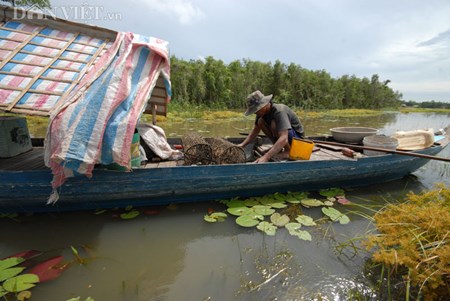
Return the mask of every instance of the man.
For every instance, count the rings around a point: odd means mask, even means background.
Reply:
[[[253,129],[243,142],[237,146],[244,147],[255,139],[261,130],[270,138],[274,145],[262,156],[254,162],[257,163],[268,162],[271,158],[279,153],[283,150],[288,154],[293,137],[300,138],[304,138],[304,128],[296,114],[287,106],[283,104],[277,104],[272,102],[272,95],[265,96],[258,90],[247,96],[247,109],[244,115],[256,114],[255,124]]]

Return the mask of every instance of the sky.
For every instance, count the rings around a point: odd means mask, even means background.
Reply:
[[[311,70],[324,70],[336,78],[345,75],[354,75],[361,78],[378,74],[381,81],[390,80],[389,87],[403,94],[403,100],[450,102],[450,0],[246,0],[111,0],[105,1],[89,0],[51,0],[53,11],[60,17],[104,27],[119,31],[127,31],[163,39],[169,42],[171,54],[186,60],[202,59],[209,56],[227,63],[237,60],[247,59],[266,63],[278,60],[287,65],[293,63]],[[272,91],[262,91],[268,95]]]

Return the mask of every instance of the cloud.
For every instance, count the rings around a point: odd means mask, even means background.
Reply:
[[[178,0],[138,0],[138,2],[147,6],[153,11],[159,12],[165,14],[169,16],[175,16],[180,24],[184,25],[188,25],[200,21],[206,17],[205,13],[197,6],[188,1]]]
[[[437,44],[450,46],[450,29],[446,30],[448,31],[442,32],[436,36],[428,40],[418,43],[418,46],[424,46],[437,45]]]

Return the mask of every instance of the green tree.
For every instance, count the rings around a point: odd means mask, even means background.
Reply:
[[[5,0],[6,2],[10,2],[12,6],[23,7],[34,5],[36,5],[42,8],[49,8],[51,7],[50,0]]]
[[[365,77],[361,79],[354,76],[345,75],[340,78],[334,78],[324,70],[309,70],[293,63],[286,65],[278,60],[274,63],[264,63],[247,59],[234,61],[227,65],[223,61],[208,57],[204,60],[197,60],[185,61],[172,56],[171,61],[171,73],[174,101],[219,108],[241,109],[245,108],[247,95],[255,90],[260,90],[266,94],[274,94],[276,101],[299,108],[309,110],[318,110],[349,108],[372,108],[395,107],[400,106],[402,94],[393,90],[388,86],[390,80],[381,81],[377,74],[373,75],[370,80]]]

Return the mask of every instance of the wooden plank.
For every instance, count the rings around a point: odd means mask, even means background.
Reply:
[[[40,64],[29,62],[24,61],[10,60],[11,63],[19,64],[24,65],[39,67],[44,67],[47,65],[45,64]]]
[[[43,54],[39,54],[28,51],[22,50],[21,53],[33,55],[49,58],[53,58],[55,56],[51,55]],[[74,59],[62,57],[61,56],[58,60],[70,61],[73,62],[82,63],[84,64],[88,62],[85,60],[78,59]]]
[[[0,29],[2,29],[7,31],[19,33],[26,34],[30,34],[30,32],[17,29],[13,28],[4,27],[2,22],[2,26],[1,24]]]
[[[10,112],[19,114],[34,115],[42,116],[47,117],[49,116],[49,110],[47,109],[42,108],[36,109],[29,109],[17,108],[13,108]]]
[[[329,145],[317,142],[315,144],[322,148],[328,149],[334,151],[341,151],[343,148],[344,147]]]
[[[74,35],[71,40],[65,46],[61,48],[57,55],[46,65],[48,66],[44,68],[35,76],[33,78],[30,82],[22,91],[16,98],[16,99],[12,101],[12,103],[8,106],[7,111],[9,111],[19,102],[22,97],[40,77],[44,72],[50,68],[50,67],[69,46],[72,41],[78,36]]]
[[[163,161],[159,163],[158,167],[176,167],[177,165],[177,161]]]
[[[40,67],[46,67],[46,64],[40,64],[29,62],[22,61],[10,60],[11,63],[19,64],[24,65]],[[77,68],[71,68],[55,66],[51,66],[51,69],[56,69],[66,71],[74,72],[78,72],[81,71]]]
[[[46,16],[41,13],[33,11],[26,11],[20,8],[5,7],[2,12],[2,19],[6,20],[11,19],[26,20],[29,24],[41,27],[47,27],[65,31],[68,32],[77,32],[81,34],[90,36],[95,38],[104,39],[114,39],[117,35],[117,31],[112,30],[100,27],[66,20],[57,18],[50,16]]]
[[[48,91],[31,89],[28,92],[36,94],[44,94],[60,96],[64,93],[61,92],[53,91]],[[23,89],[19,87],[15,87],[0,85],[0,89],[7,90],[17,91],[21,91]]]
[[[44,147],[34,147],[29,151],[10,158],[0,158],[0,170],[29,170],[41,168],[45,168],[44,159]]]
[[[50,95],[59,96],[63,95],[63,92],[51,91],[47,91],[49,90],[45,91],[41,90],[29,89],[28,91],[29,93],[40,94],[45,94]]]
[[[12,28],[5,27],[0,25],[0,29],[6,30],[7,31],[25,34],[30,34],[30,32]],[[55,40],[64,41],[69,41],[69,39],[59,37],[55,36],[47,35],[39,33],[37,36],[40,37],[46,38],[50,38]],[[85,42],[81,42],[77,41],[75,43],[87,46],[97,47],[97,45],[93,45]],[[0,24],[4,24],[2,23],[0,23]]]
[[[141,166],[141,168],[145,168],[147,169],[154,168],[158,168],[159,163],[157,163],[149,162],[144,165],[146,166]]]
[[[11,37],[0,37],[4,40],[15,42],[20,43],[22,42],[22,40],[10,38]]]
[[[4,71],[0,70],[0,74],[11,75],[23,77],[28,77],[30,78],[35,77],[33,75],[29,74],[24,74],[16,72]]]
[[[47,48],[56,49],[60,49],[60,47],[56,46],[47,45],[33,42],[29,42],[28,44]],[[88,52],[86,51],[73,49],[69,48],[68,51],[69,51],[82,54],[91,55],[92,55],[92,52]],[[89,47],[97,48],[98,47],[92,46]]]
[[[21,91],[23,89],[19,87],[14,87],[2,85],[0,85],[0,89],[5,90]]]
[[[60,79],[48,77],[41,76],[41,78],[39,79],[53,81],[57,82],[68,83],[72,83],[72,80],[68,79]]]

